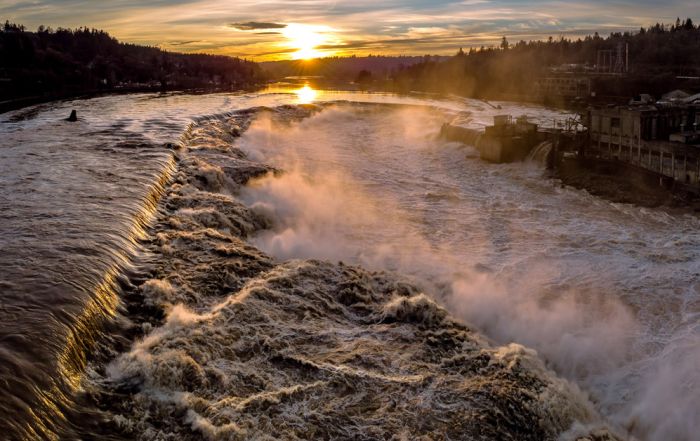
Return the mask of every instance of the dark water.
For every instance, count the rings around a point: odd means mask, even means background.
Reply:
[[[119,301],[117,294],[117,279],[128,265],[136,249],[136,241],[142,236],[173,166],[172,156],[159,146],[139,135],[114,127],[96,132],[95,127],[82,122],[77,124],[55,121],[35,127],[4,132],[0,156],[0,173],[3,191],[0,197],[0,222],[2,229],[0,240],[0,283],[2,287],[0,374],[0,408],[3,433],[23,433],[27,440],[42,437],[60,429],[71,407],[72,395],[80,388],[86,354],[100,337],[103,320],[115,316]]]
[[[697,219],[608,203],[544,179],[538,164],[494,166],[479,162],[470,148],[435,141],[441,123],[458,116],[470,125],[486,124],[494,111],[469,102],[337,93],[293,95],[274,90],[256,95],[126,96],[44,106],[3,116],[0,164],[2,185],[0,243],[2,426],[12,439],[120,436],[141,439],[216,439],[411,438],[415,434],[466,439],[478,437],[477,426],[490,438],[552,439],[569,428],[568,438],[606,424],[621,433],[629,429],[642,439],[692,439],[698,410],[695,377],[697,366]],[[103,324],[127,321],[144,336],[112,361],[88,357],[111,340]],[[347,103],[315,109],[277,106],[314,100],[395,102],[433,107],[358,106]],[[526,113],[544,123],[558,113],[507,104],[501,112]],[[76,107],[82,120],[74,125],[60,120]],[[134,288],[123,274],[147,271]],[[261,105],[274,107],[273,111],[237,111]],[[85,429],[85,419],[105,427]],[[285,172],[268,174],[265,163]]]

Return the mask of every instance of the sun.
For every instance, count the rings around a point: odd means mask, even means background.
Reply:
[[[295,60],[305,60],[317,58],[323,55],[317,48],[328,41],[324,33],[328,29],[322,26],[317,26],[297,24],[290,24],[283,30],[283,34],[289,41],[289,47],[296,50],[292,55]]]

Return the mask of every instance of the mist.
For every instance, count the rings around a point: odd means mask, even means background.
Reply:
[[[582,385],[613,423],[646,440],[690,439],[698,407],[696,399],[682,392],[693,388],[697,353],[677,350],[673,341],[667,344],[676,357],[665,356],[644,346],[654,325],[646,322],[627,300],[620,273],[629,263],[628,256],[608,256],[610,273],[586,274],[600,253],[606,253],[601,242],[583,244],[582,238],[599,234],[614,221],[604,216],[621,216],[623,224],[644,213],[621,213],[602,201],[587,212],[566,214],[566,229],[549,231],[547,225],[535,225],[546,209],[574,201],[573,211],[583,209],[592,197],[580,191],[558,189],[542,179],[539,165],[485,166],[471,156],[468,147],[442,143],[435,136],[445,116],[428,108],[382,108],[350,105],[333,107],[297,123],[280,122],[268,114],[260,117],[238,143],[251,156],[285,170],[281,175],[267,175],[244,188],[242,198],[251,208],[271,221],[273,228],[255,236],[253,244],[281,260],[301,258],[336,260],[406,275],[453,314],[500,344],[516,342],[533,348],[560,374]],[[550,240],[567,245],[567,259],[546,256]],[[544,240],[540,251],[531,247],[545,234],[562,235]],[[469,174],[477,167],[494,181]],[[421,177],[413,173],[420,168],[426,170]],[[454,177],[468,181],[462,187]],[[614,237],[618,231],[604,232]],[[581,227],[590,231],[571,231]]]

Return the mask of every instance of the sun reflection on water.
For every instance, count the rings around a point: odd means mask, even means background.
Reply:
[[[312,88],[307,84],[302,87],[302,88],[295,91],[297,95],[299,104],[308,104],[313,103],[317,96],[317,91]]]

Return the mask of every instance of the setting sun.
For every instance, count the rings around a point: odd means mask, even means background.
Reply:
[[[324,34],[327,28],[320,26],[316,26],[296,24],[291,24],[284,29],[283,34],[289,40],[289,46],[297,51],[292,54],[294,59],[303,60],[321,57],[322,53],[317,48],[321,45],[327,42],[327,38]]]

